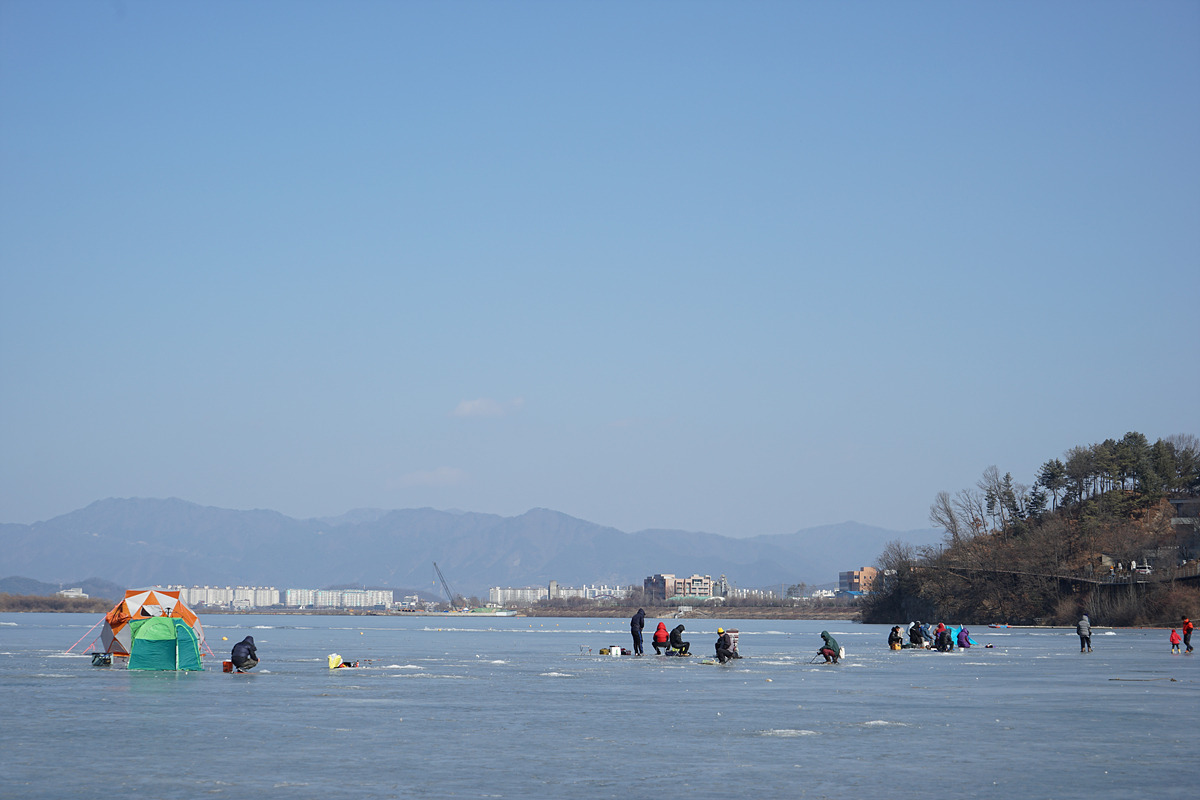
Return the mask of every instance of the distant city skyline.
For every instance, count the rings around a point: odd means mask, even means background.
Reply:
[[[366,508],[440,508],[513,516],[541,507],[624,531],[667,528],[743,537],[785,533],[852,520],[897,531],[925,528],[935,494],[970,487],[990,464],[1024,484],[1065,449],[1139,431],[1154,439],[1197,430],[1192,308],[1200,290],[1200,4],[1097,3],[912,5],[749,4],[163,4],[132,0],[119,4],[0,4],[0,522],[35,523],[108,498],[177,498],[226,509],[274,509],[301,520]]]

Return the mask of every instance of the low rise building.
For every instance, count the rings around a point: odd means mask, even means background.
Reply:
[[[661,573],[645,578],[643,584],[643,590],[648,596],[664,600],[674,597],[713,597],[718,595],[714,592],[715,584],[711,576],[695,574],[685,578],[681,578],[671,573]],[[722,583],[727,584],[722,576]]]
[[[731,587],[726,597],[729,599],[756,599],[763,600],[777,597],[776,591],[772,589],[759,589]]]
[[[872,567],[864,567],[860,570],[839,573],[839,592],[846,592],[863,593],[870,592],[873,584],[878,574],[878,570]]]

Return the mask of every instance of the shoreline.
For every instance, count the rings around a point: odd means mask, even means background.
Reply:
[[[637,608],[568,609],[558,608],[539,609],[535,608],[511,609],[516,614],[432,611],[360,611],[348,609],[297,609],[279,608],[242,610],[210,609],[199,607],[191,609],[198,615],[251,616],[336,616],[359,617],[424,617],[460,619],[479,618],[573,618],[628,619],[636,612]],[[655,609],[647,609],[646,618],[658,620],[683,619],[779,619],[861,621],[858,608],[839,608],[817,609],[770,607],[741,607],[737,608],[704,608],[678,615],[673,609],[661,609],[668,613],[654,614]],[[67,609],[15,609],[4,613],[94,613],[105,614],[110,608],[106,606],[102,611]],[[713,613],[724,610],[730,613]]]

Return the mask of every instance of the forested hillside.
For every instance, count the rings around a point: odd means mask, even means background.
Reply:
[[[1176,435],[1150,443],[1144,435],[1132,431],[1120,439],[1074,448],[1042,465],[1031,486],[1022,484],[993,466],[988,468],[973,488],[939,493],[930,508],[930,522],[946,532],[942,544],[924,548],[896,540],[887,546],[877,561],[884,575],[864,606],[864,620],[883,623],[921,618],[970,622],[1072,622],[1086,610],[1097,624],[1159,624],[1200,611],[1200,591],[1196,587],[1198,537],[1193,525],[1171,525],[1178,512],[1172,502],[1200,496],[1200,441],[1193,435]]]

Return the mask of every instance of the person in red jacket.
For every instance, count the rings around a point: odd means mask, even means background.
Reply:
[[[664,623],[660,621],[652,639],[652,644],[657,655],[662,655],[662,651],[668,647],[669,634]]]
[[[1186,648],[1186,652],[1190,654],[1194,649],[1191,643],[1191,636],[1194,628],[1193,624],[1187,616],[1185,615],[1182,620],[1183,642]]]
[[[1172,653],[1177,655],[1180,651],[1180,647],[1181,639],[1180,635],[1176,629],[1172,627],[1169,640],[1172,646]]]

